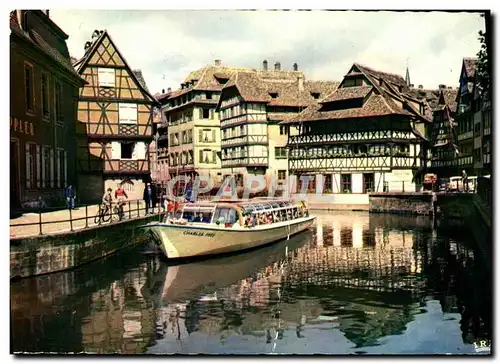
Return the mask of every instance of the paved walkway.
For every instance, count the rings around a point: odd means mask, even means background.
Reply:
[[[70,221],[46,224],[46,222],[66,220],[70,220],[70,211],[66,209],[50,212],[41,213],[42,229],[42,234],[47,235],[71,231]],[[40,217],[38,213],[27,213],[15,219],[10,219],[10,225],[25,223],[30,223],[34,225],[10,227],[10,238],[38,236],[40,232],[39,221]],[[86,211],[85,205],[76,209],[71,211],[73,230],[79,230],[84,229],[87,224],[89,228],[97,225],[94,220],[100,205],[91,205],[87,207],[87,219],[85,219]],[[139,211],[137,211],[137,201],[130,202],[130,215],[129,212],[129,206],[127,203],[124,208],[125,214],[125,219],[141,217],[145,217],[145,206],[144,201],[139,201]],[[112,220],[115,223],[118,219],[117,214],[114,214]],[[111,222],[102,222],[101,225],[109,224]],[[158,209],[158,206],[156,206],[155,213]],[[82,220],[73,221],[80,218]]]

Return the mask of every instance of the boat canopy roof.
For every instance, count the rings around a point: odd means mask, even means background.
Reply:
[[[227,201],[215,202],[191,203],[184,205],[184,211],[213,211],[215,207],[228,207],[238,209],[243,209],[247,213],[255,213],[266,212],[284,208],[297,206],[297,203],[289,200],[280,200],[256,199],[248,201]]]

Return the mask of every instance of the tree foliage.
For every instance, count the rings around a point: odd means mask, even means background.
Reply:
[[[479,40],[481,45],[479,51],[477,55],[478,59],[476,78],[481,91],[484,96],[488,97],[490,93],[491,78],[489,54],[488,53],[488,36],[487,32],[479,31]],[[481,16],[485,17],[483,13]]]

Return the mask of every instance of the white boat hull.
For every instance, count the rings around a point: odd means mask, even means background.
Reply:
[[[220,227],[215,225],[203,226],[205,224],[177,225],[169,223],[151,223],[146,226],[153,234],[160,244],[163,251],[168,259],[175,259],[229,253],[254,248],[278,241],[308,229],[313,225],[316,216],[310,216],[273,224],[260,225],[250,228],[230,228]]]

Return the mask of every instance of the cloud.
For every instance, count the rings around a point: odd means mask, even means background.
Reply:
[[[431,88],[441,84],[457,87],[462,58],[475,56],[479,48],[478,31],[485,29],[484,20],[476,13],[410,12],[313,11],[228,11],[130,10],[126,11],[72,10],[57,10],[51,10],[51,18],[69,35],[68,46],[73,56],[82,57],[84,43],[89,40],[94,29],[107,29],[131,68],[141,68],[150,90],[154,93],[170,87],[177,88],[190,71],[213,63],[215,59],[221,59],[224,65],[239,67],[261,67],[263,59],[267,59],[271,68],[275,61],[280,61],[283,69],[290,69],[296,61],[309,79],[340,80],[353,62],[358,62],[383,71],[404,75],[408,62],[412,83]]]

